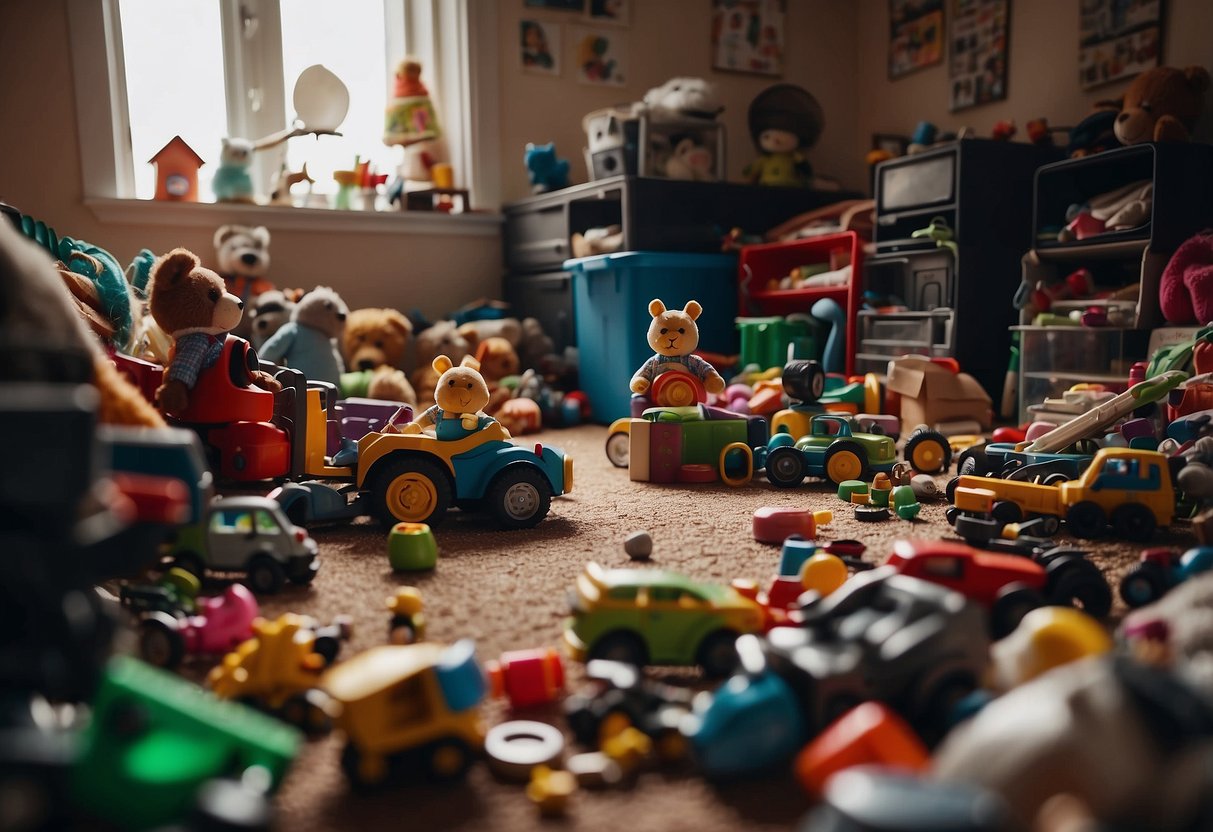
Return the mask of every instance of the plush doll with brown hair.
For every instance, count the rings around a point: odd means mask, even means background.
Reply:
[[[159,414],[115,368],[86,324],[83,311],[77,309],[49,257],[33,243],[21,237],[7,222],[0,219],[0,341],[5,357],[0,374],[6,380],[40,382],[91,382],[100,393],[98,417],[102,423],[154,427],[162,427],[164,423]]]
[[[1209,72],[1201,66],[1190,66],[1183,69],[1171,67],[1159,67],[1145,71],[1134,80],[1126,91],[1120,114],[1116,117],[1115,132],[1120,142],[1125,145],[1162,141],[1188,141],[1202,110],[1204,94],[1211,84]]]
[[[164,413],[175,416],[189,406],[190,393],[202,372],[216,363],[222,352],[227,333],[240,322],[243,312],[243,302],[226,291],[223,279],[214,271],[202,267],[198,257],[187,249],[177,248],[157,260],[152,269],[149,293],[149,311],[159,327],[174,339],[172,359],[165,373],[165,381],[157,393],[157,402]],[[259,371],[252,374],[259,386],[276,392],[281,387],[269,374]]]

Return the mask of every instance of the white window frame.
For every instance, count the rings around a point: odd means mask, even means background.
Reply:
[[[491,213],[455,215],[399,212],[350,212],[280,207],[171,203],[134,199],[134,165],[146,163],[132,155],[118,0],[73,0],[69,19],[84,203],[103,221],[202,226],[216,223],[216,216],[237,214],[249,222],[273,222],[277,228],[320,228],[401,231],[401,224],[424,226],[425,233],[496,233],[501,184],[493,137],[499,135],[496,3],[475,3],[475,15],[469,10],[473,0],[385,0],[385,45],[389,81],[400,58],[410,54],[436,69],[431,87],[439,103],[447,148],[459,182],[470,186],[472,206]],[[221,9],[229,130],[235,136],[258,138],[286,127],[289,107],[283,87],[279,0],[218,0]],[[286,153],[283,147],[259,154],[253,174],[263,184]],[[256,38],[241,38],[243,17],[257,18]],[[254,90],[261,98],[256,110],[237,104]]]

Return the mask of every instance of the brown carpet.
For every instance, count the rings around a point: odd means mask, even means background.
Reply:
[[[908,535],[936,538],[948,535],[943,502],[926,505],[917,522],[859,523],[822,483],[791,491],[776,490],[761,479],[736,490],[724,486],[670,487],[629,482],[626,471],[612,468],[603,451],[605,428],[585,426],[522,440],[550,442],[575,458],[575,491],[554,501],[550,516],[532,531],[501,532],[485,517],[452,512],[437,530],[441,561],[433,574],[395,575],[387,564],[385,532],[370,520],[314,532],[324,558],[320,574],[311,589],[290,588],[262,605],[266,615],[301,611],[325,619],[342,612],[354,616],[356,631],[345,655],[385,642],[387,619],[382,603],[397,585],[411,583],[421,588],[425,598],[430,640],[445,642],[473,637],[482,662],[506,650],[558,644],[566,611],[566,593],[588,559],[610,566],[629,565],[621,543],[628,531],[646,528],[654,538],[653,565],[681,571],[697,579],[725,582],[745,575],[765,584],[778,566],[778,547],[755,543],[750,532],[752,511],[764,505],[795,505],[836,511],[836,520],[820,532],[823,539],[858,538],[868,543],[868,559],[881,560],[893,539]],[[465,785],[447,789],[406,783],[370,797],[350,792],[338,768],[339,739],[333,737],[309,743],[299,756],[279,796],[280,827],[295,832],[330,829],[519,830],[541,825],[521,786],[496,782],[484,766],[477,766]],[[808,802],[791,779],[714,787],[689,770],[645,772],[631,788],[577,793],[567,818],[541,824],[552,829],[696,830],[787,829],[807,810]],[[1136,547],[1110,542],[1091,547],[1112,581],[1137,555]],[[1188,545],[1187,530],[1159,533],[1157,544]],[[509,717],[499,702],[484,709],[489,725]],[[555,708],[526,716],[564,724]],[[581,685],[581,667],[568,663],[570,688]]]

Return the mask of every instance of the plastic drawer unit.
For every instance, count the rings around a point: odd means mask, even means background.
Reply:
[[[580,367],[581,386],[589,398],[594,421],[605,424],[630,414],[629,382],[634,372],[654,353],[646,340],[650,320],[648,305],[653,298],[660,298],[668,308],[682,308],[688,300],[699,300],[704,310],[697,322],[700,333],[699,350],[729,354],[737,353],[734,319],[737,315],[736,256],[724,254],[682,254],[658,252],[621,252],[566,261],[563,268],[573,273],[574,316]]]

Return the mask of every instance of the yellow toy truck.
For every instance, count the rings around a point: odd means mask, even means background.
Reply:
[[[440,781],[461,779],[483,747],[484,728],[478,707],[486,692],[486,683],[470,640],[462,640],[448,647],[433,643],[379,646],[368,650],[326,672],[322,686],[340,707],[334,726],[344,733],[346,742],[341,761],[344,772],[355,785],[377,786],[401,769]]]
[[[1029,517],[1065,519],[1070,532],[1080,538],[1101,537],[1109,524],[1118,537],[1137,542],[1149,540],[1157,527],[1169,525],[1174,514],[1175,493],[1167,457],[1159,452],[1132,449],[1107,448],[1099,450],[1079,479],[1051,485],[966,475],[957,480],[957,494],[961,488],[989,490],[994,496],[993,514],[1002,522],[1018,522]]]

